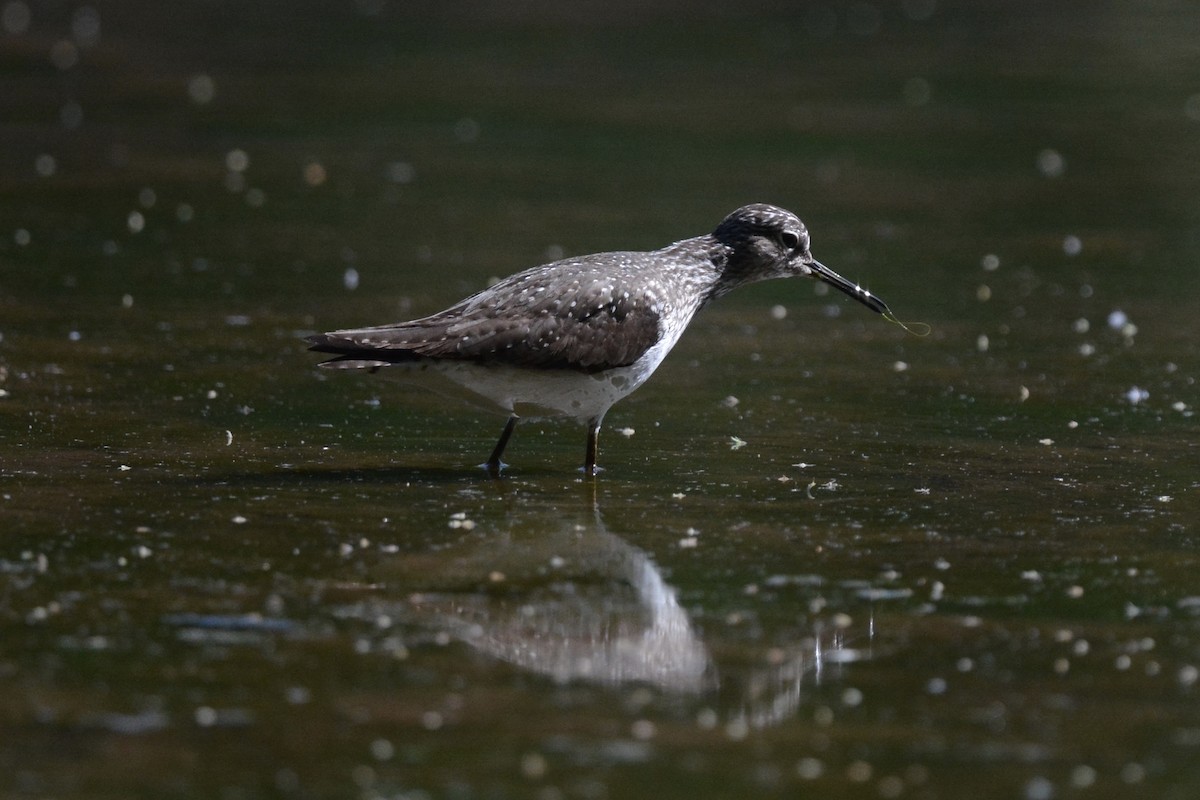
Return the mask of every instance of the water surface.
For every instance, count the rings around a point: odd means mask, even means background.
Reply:
[[[0,787],[14,797],[927,797],[1191,797],[1200,791],[1200,559],[1196,419],[1200,66],[1191,8],[1021,4],[624,7],[591,15],[554,4],[527,8],[207,4],[33,7],[3,6],[0,148]],[[386,322],[435,311],[501,275],[566,254],[655,247],[709,230],[732,208],[759,200],[792,208],[809,223],[817,257],[934,330],[921,339],[803,281],[755,285],[706,309],[654,378],[607,416],[597,481],[580,476],[585,431],[567,423],[519,427],[501,481],[479,470],[504,421],[377,376],[319,373],[299,337],[314,330]]]

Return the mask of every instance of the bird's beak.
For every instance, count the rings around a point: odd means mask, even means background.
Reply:
[[[815,277],[853,298],[877,313],[890,313],[890,310],[885,302],[857,284],[853,283],[814,259],[809,261],[807,265]]]

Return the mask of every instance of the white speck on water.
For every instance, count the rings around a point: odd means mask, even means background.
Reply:
[[[1150,395],[1149,391],[1141,388],[1137,386],[1133,386],[1124,394],[1124,398],[1132,405],[1137,405],[1149,399]]]
[[[635,433],[635,429],[628,427],[624,427],[616,429],[616,433],[626,438],[631,438]]]
[[[990,300],[992,296],[992,290],[987,284],[981,284],[976,291],[977,300],[981,302],[986,302]]]
[[[1048,148],[1041,151],[1037,157],[1037,166],[1038,170],[1044,177],[1051,178],[1057,178],[1062,176],[1065,171],[1065,160],[1059,152],[1053,149]]]
[[[1127,784],[1135,784],[1140,783],[1145,779],[1146,771],[1142,765],[1136,762],[1130,762],[1122,767],[1119,774],[1122,781]]]
[[[821,777],[824,772],[824,763],[817,758],[811,757],[800,758],[796,765],[796,774],[803,780],[815,780]]]
[[[248,521],[246,517],[240,514],[234,516],[231,521],[235,524],[244,524]]]
[[[146,223],[145,216],[139,211],[134,210],[129,213],[127,217],[127,226],[130,232],[136,234],[143,231]]]
[[[214,99],[216,91],[215,83],[209,75],[205,74],[195,74],[189,80],[187,86],[187,93],[192,102],[198,105],[205,105],[209,103]]]
[[[787,316],[788,311],[786,307],[780,304],[777,304],[772,307],[770,311],[771,316],[775,321],[784,320]]]
[[[31,243],[31,234],[27,229],[19,228],[14,231],[13,239],[15,244],[22,247],[27,246]]]
[[[343,285],[348,291],[352,291],[358,288],[359,284],[359,272],[353,267],[347,267],[344,272],[343,277]]]
[[[476,120],[464,117],[457,121],[453,128],[454,138],[461,143],[473,143],[479,139],[481,132],[481,126]]]
[[[903,372],[908,370],[909,365],[906,361],[898,360],[893,363],[892,367],[893,371],[898,372]]]
[[[1064,238],[1062,246],[1065,255],[1073,257],[1079,255],[1082,250],[1082,240],[1078,237],[1073,235],[1069,235]]]
[[[238,173],[244,172],[248,169],[250,162],[248,154],[243,149],[235,149],[230,151],[226,154],[225,161],[226,168],[231,172]]]
[[[526,778],[532,780],[539,780],[543,778],[547,772],[548,766],[546,759],[541,753],[531,752],[523,755],[520,760],[520,770],[522,775]]]
[[[1050,438],[1043,438],[1038,440],[1038,443],[1047,446],[1054,444],[1054,440]]]
[[[1120,330],[1130,321],[1125,312],[1119,309],[1115,309],[1107,316],[1107,325],[1114,330]]]
[[[39,177],[47,178],[53,176],[57,170],[57,162],[54,156],[44,153],[37,156],[34,163],[35,171]]]
[[[1038,776],[1031,779],[1027,782],[1024,788],[1024,794],[1025,800],[1051,800],[1054,796],[1054,788],[1053,783],[1046,778]]]
[[[730,445],[730,449],[735,450],[741,449],[747,445],[747,442],[736,436],[732,435],[730,437],[731,444]]]
[[[386,176],[389,181],[396,184],[407,184],[412,182],[415,177],[415,171],[411,163],[400,161],[396,161],[388,164],[386,168]]]
[[[327,179],[327,172],[324,166],[320,162],[314,161],[310,161],[302,168],[302,177],[305,184],[309,186],[316,187],[323,185]]]
[[[976,345],[978,352],[984,353],[988,351],[990,344],[989,337],[985,334],[980,334],[977,338]]]
[[[981,258],[981,266],[983,270],[989,272],[997,270],[1000,265],[1000,260],[997,255],[988,253]]]
[[[735,408],[739,405],[740,401],[737,397],[730,395],[721,401],[721,405],[729,409]]]
[[[1071,771],[1070,778],[1070,782],[1073,788],[1083,789],[1094,785],[1097,775],[1096,770],[1088,765],[1078,765]]]
[[[1072,325],[1074,332],[1081,334],[1087,333],[1090,329],[1090,322],[1085,318],[1078,318]]]
[[[1030,396],[1030,392],[1028,388],[1024,386],[1021,386],[1019,392],[1019,402],[1025,402]]]
[[[1200,680],[1200,669],[1193,665],[1188,664],[1180,668],[1177,674],[1177,680],[1181,685],[1190,687]]]
[[[19,0],[12,0],[4,4],[0,14],[0,25],[6,33],[16,35],[23,35],[28,31],[32,18],[28,4]]]
[[[476,524],[473,520],[469,519],[466,512],[456,512],[451,515],[449,523],[449,528],[456,529],[473,530]]]

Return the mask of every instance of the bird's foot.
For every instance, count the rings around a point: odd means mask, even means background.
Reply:
[[[489,461],[477,466],[486,471],[489,477],[496,478],[500,477],[503,470],[508,466],[506,463],[499,461]]]

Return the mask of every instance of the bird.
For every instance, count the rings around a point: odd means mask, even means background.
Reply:
[[[379,326],[336,330],[305,337],[311,351],[336,356],[319,364],[322,368],[376,371],[385,368],[436,374],[474,399],[509,414],[504,430],[483,467],[496,477],[506,465],[501,459],[520,418],[562,416],[587,425],[584,474],[596,476],[599,429],[609,408],[641,386],[657,369],[700,309],[740,286],[776,278],[810,277],[824,282],[876,312],[893,319],[885,302],[813,258],[808,229],[794,213],[770,204],[758,203],[738,207],[711,232],[646,252],[607,252],[562,259],[511,275],[437,313],[417,319]]]

